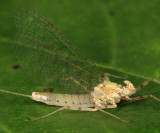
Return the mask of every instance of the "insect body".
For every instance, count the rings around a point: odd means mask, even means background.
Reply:
[[[105,80],[105,82],[101,84],[94,88],[94,91],[90,94],[78,95],[60,94],[41,93],[37,92],[33,92],[32,95],[32,99],[37,101],[45,103],[49,105],[66,106],[71,109],[88,110],[91,110],[90,107],[95,107],[98,111],[98,108],[102,109],[109,108],[113,108],[117,107],[117,104],[115,103],[119,103],[122,97],[127,97],[135,93],[136,91],[136,90],[132,84],[128,81],[125,81],[126,84],[127,82],[127,87],[122,87],[122,86],[112,82],[108,81],[106,82]],[[78,108],[75,108],[76,107]],[[84,109],[83,108],[84,106]]]
[[[57,94],[45,93],[33,92],[32,95],[32,99],[37,101],[45,103],[49,105],[63,106],[67,106],[70,109],[77,107],[76,109],[82,109],[82,107],[86,107],[84,108],[90,107],[94,107],[94,105],[92,101],[91,100],[91,95],[89,94],[78,95],[72,94],[74,95],[68,94]]]
[[[127,80],[123,82],[127,85],[125,86],[121,85],[110,81],[108,75],[117,78],[123,78],[118,76],[105,73],[102,77],[102,73],[95,67],[97,66],[91,64],[86,61],[86,58],[80,56],[78,49],[73,47],[70,41],[64,38],[63,36],[54,25],[45,18],[38,14],[32,11],[25,9],[19,9],[14,10],[13,15],[14,21],[18,32],[17,39],[13,47],[13,51],[19,64],[24,71],[31,77],[33,77],[33,81],[37,81],[38,83],[42,83],[45,88],[52,88],[66,92],[62,94],[34,92],[33,91],[32,96],[3,90],[0,89],[0,91],[17,95],[28,97],[36,101],[46,103],[44,104],[51,105],[62,106],[61,108],[45,116],[38,118],[34,118],[30,120],[35,120],[39,119],[44,118],[59,111],[63,109],[79,110],[90,111],[100,111],[110,115],[122,121],[129,122],[120,118],[103,110],[109,108],[116,108],[121,99],[133,101],[147,98],[151,97],[159,101],[159,99],[151,95],[147,95],[133,98],[130,98],[130,96],[143,87],[149,83],[153,79],[149,79],[141,85],[139,87],[135,88],[131,82]],[[44,89],[49,90],[51,89]]]
[[[79,110],[88,111],[97,111],[99,110],[112,116],[124,122],[129,122],[118,117],[103,110],[102,109],[112,108],[116,108],[117,107],[117,103],[119,103],[121,99],[134,101],[135,100],[139,100],[148,98],[152,97],[157,100],[160,101],[160,99],[157,98],[151,95],[147,95],[138,97],[132,98],[129,97],[144,86],[148,84],[152,79],[149,79],[137,88],[138,89],[134,88],[134,87],[132,83],[126,80],[123,82],[127,84],[127,86],[123,86],[113,82],[108,81],[110,80],[105,81],[94,88],[94,91],[89,94],[78,95],[72,94],[57,94],[47,93],[33,92],[31,96],[23,94],[13,92],[2,90],[0,88],[0,91],[13,94],[18,95],[29,97],[34,100],[40,102],[42,102],[48,105],[50,105],[63,106],[63,107],[45,116],[38,118],[34,118],[30,120],[37,120],[43,118],[44,118],[59,111],[63,109]]]

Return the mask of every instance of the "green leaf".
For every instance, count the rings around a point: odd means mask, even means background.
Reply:
[[[159,15],[160,13],[159,6],[160,2],[156,0],[151,1],[147,0],[141,0],[129,1],[125,0],[117,1],[113,1],[109,0],[105,1],[70,1],[65,1],[61,0],[57,1],[30,1],[32,0],[20,1],[16,0],[1,3],[0,8],[0,28],[1,26],[0,35],[0,89],[27,94],[29,95],[38,87],[22,72],[21,67],[18,69],[13,69],[13,65],[17,65],[10,50],[10,43],[16,33],[13,24],[10,13],[11,9],[18,7],[27,7],[38,12],[43,15],[54,23],[74,45],[78,47],[84,55],[88,56],[92,62],[96,64],[104,72],[122,76],[129,75],[129,79],[136,87],[138,86],[150,77],[156,79],[136,93],[133,97],[150,94],[160,98],[160,86],[159,82],[160,78],[160,64],[159,60],[160,54],[160,30],[160,19]],[[28,98],[7,94],[0,92],[0,132],[5,133],[16,132],[64,132],[68,133],[75,132],[75,133],[102,132],[160,132],[160,103],[152,98],[144,100],[132,102],[123,101],[119,103],[117,108],[113,109],[105,109],[109,112],[126,120],[131,120],[131,123],[124,123],[116,119],[101,112],[91,112],[67,110],[61,111],[47,118],[36,121],[24,121],[29,117],[40,117],[60,108],[55,106],[48,106],[44,104],[36,102]],[[112,82],[116,82],[123,84],[122,80],[111,78]]]

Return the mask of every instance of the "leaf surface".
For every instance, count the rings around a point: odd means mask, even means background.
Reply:
[[[33,1],[29,0],[25,1],[20,1],[16,0],[14,1],[2,2],[0,6],[0,28],[1,26],[0,35],[0,89],[13,91],[30,95],[35,89],[41,87],[35,85],[33,81],[24,74],[20,67],[19,69],[13,69],[13,65],[18,65],[11,54],[10,47],[10,42],[14,37],[16,33],[11,18],[11,9],[19,7],[26,7],[32,10],[35,10],[53,22],[74,45],[79,48],[82,53],[83,54],[89,57],[89,61],[98,65],[101,71],[122,76],[129,74],[129,80],[136,86],[138,86],[150,77],[156,79],[141,90],[136,93],[133,97],[147,94],[151,94],[159,98],[160,98],[160,86],[157,81],[160,80],[160,64],[159,60],[160,54],[160,30],[160,18],[159,1],[155,0],[151,2],[149,0],[133,1],[122,0],[117,2],[109,0],[105,1],[62,1]],[[0,132],[4,133],[33,132],[63,132],[68,133],[73,132],[77,133],[100,132],[160,132],[160,103],[152,98],[144,100],[132,102],[122,101],[116,109],[107,109],[107,111],[124,119],[128,120],[132,120],[132,123],[123,123],[120,121],[101,112],[92,112],[65,110],[59,112],[48,118],[36,121],[25,121],[27,117],[39,117],[47,114],[59,108],[54,106],[48,106],[44,104],[33,101],[27,98],[3,93],[0,92]],[[123,84],[123,81],[111,77],[112,82],[117,82]]]

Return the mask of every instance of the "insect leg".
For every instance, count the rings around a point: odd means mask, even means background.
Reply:
[[[80,86],[86,90],[88,89],[78,81],[71,76],[72,77],[70,77],[64,80],[71,80],[76,83],[76,84]]]
[[[100,111],[113,117],[115,117],[115,118],[120,120],[124,122],[131,122],[123,119],[121,119],[121,118],[110,113],[103,110],[99,109]]]
[[[136,91],[140,90],[142,88],[147,85],[147,84],[153,80],[154,79],[150,78],[147,80],[142,84],[136,88]]]
[[[100,111],[114,117],[124,122],[130,122],[128,121],[123,119],[118,117],[119,116],[116,116],[112,114],[101,109],[99,109]],[[112,104],[114,105],[109,105],[105,106],[106,107],[102,109],[111,108],[116,108],[117,106],[117,104]]]
[[[41,117],[37,118],[27,118],[30,120],[37,120],[45,118],[61,110],[65,109],[65,107],[61,107],[63,108],[60,108],[54,111],[53,112]]]
[[[124,77],[119,76],[110,74],[108,73],[104,73],[103,77],[110,79],[108,78],[109,76],[112,77],[121,79],[125,79],[128,78],[128,75]]]
[[[156,97],[152,95],[145,95],[143,96],[139,96],[134,98],[126,97],[122,97],[122,99],[132,101],[140,100],[150,98],[152,97],[153,98],[156,100],[160,101],[160,99],[159,99]]]
[[[66,107],[66,109],[75,110],[90,111],[96,111],[100,110],[102,112],[114,117],[124,122],[128,122],[130,121],[124,120],[112,114],[101,109],[94,108],[82,107],[84,106],[71,107],[67,106],[69,107]],[[115,105],[112,106],[112,105],[106,107],[109,108],[115,108]]]

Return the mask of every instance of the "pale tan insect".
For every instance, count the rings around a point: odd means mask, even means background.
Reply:
[[[149,79],[140,86],[138,88],[134,88],[133,84],[130,81],[126,80],[123,82],[127,85],[125,86],[109,81],[108,75],[117,78],[123,78],[118,76],[112,75],[107,73],[102,76],[101,72],[98,71],[96,67],[86,62],[86,58],[81,58],[80,54],[77,49],[73,48],[70,42],[63,37],[58,31],[56,27],[43,17],[29,10],[25,9],[16,9],[13,14],[15,22],[18,32],[18,41],[14,47],[14,51],[19,63],[29,75],[37,76],[34,80],[41,83],[41,82],[45,81],[45,87],[50,88],[50,84],[56,89],[53,85],[57,85],[57,88],[63,91],[63,88],[67,90],[67,94],[61,94],[34,92],[33,91],[32,96],[3,90],[0,89],[1,92],[3,92],[29,97],[34,100],[40,102],[50,105],[62,106],[63,107],[49,114],[39,118],[33,118],[30,120],[37,120],[51,115],[63,109],[79,110],[88,111],[100,111],[110,115],[124,122],[129,122],[118,117],[110,113],[103,110],[109,108],[116,108],[121,99],[128,100],[132,101],[137,100],[145,99],[151,97],[159,101],[159,99],[151,95],[147,95],[133,98],[128,97],[133,94],[138,90],[149,83],[153,79]],[[83,94],[75,94],[78,92]]]
[[[98,111],[98,110],[110,115],[124,122],[130,122],[126,120],[124,120],[110,113],[103,110],[102,109],[112,108],[116,108],[117,107],[117,103],[119,103],[121,99],[133,101],[138,100],[149,98],[151,97],[159,101],[160,101],[160,99],[157,98],[152,95],[146,95],[133,98],[130,98],[129,96],[135,93],[135,92],[143,87],[149,83],[152,79],[150,79],[145,82],[137,88],[135,89],[133,85],[133,84],[126,80],[124,81],[127,85],[128,86],[123,86],[113,82],[109,81],[107,77],[107,80],[104,80],[104,82],[96,87],[95,87],[93,92],[89,94],[78,95],[62,94],[56,94],[46,93],[34,92],[33,91],[32,96],[3,90],[0,89],[1,92],[11,93],[12,94],[24,96],[29,97],[36,101],[46,103],[44,104],[50,105],[63,106],[63,107],[49,114],[39,118],[33,118],[30,120],[36,120],[44,118],[49,116],[63,109],[79,110],[88,111]],[[115,75],[110,75],[113,76]]]

